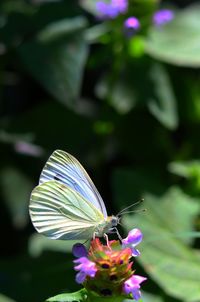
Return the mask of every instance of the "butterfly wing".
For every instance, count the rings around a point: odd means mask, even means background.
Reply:
[[[57,181],[48,181],[38,186],[32,191],[29,209],[32,222],[37,231],[53,239],[87,239],[92,237],[98,224],[104,221],[104,216],[92,203],[87,201],[83,196],[69,187]]]
[[[50,180],[54,180],[59,181],[64,184],[65,184],[71,188],[76,191],[103,213],[105,219],[107,216],[107,212],[103,201],[100,195],[92,181],[87,173],[78,160],[71,155],[61,150],[55,150],[48,160],[41,174],[39,183],[41,184]]]

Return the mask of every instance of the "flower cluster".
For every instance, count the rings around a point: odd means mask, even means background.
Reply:
[[[88,252],[82,244],[75,244],[73,248],[73,255],[79,259],[74,260],[75,266],[74,268],[77,272],[76,279],[77,283],[83,284],[86,289],[91,292],[94,292],[100,296],[123,296],[137,300],[141,297],[140,284],[147,279],[146,278],[135,274],[133,267],[133,257],[137,256],[141,253],[134,247],[142,241],[142,232],[138,229],[133,229],[122,242],[114,240],[108,241],[106,245],[103,245],[98,238],[92,240]]]
[[[137,32],[140,28],[140,23],[138,19],[136,17],[132,16],[128,18],[127,18],[124,23],[124,27],[126,36],[130,37],[134,35],[136,31]]]
[[[173,11],[172,11],[168,9],[163,9],[156,11],[153,16],[153,21],[156,26],[161,26],[167,23],[168,23],[173,20],[174,16],[174,15]]]
[[[96,2],[96,10],[97,14],[100,19],[114,19],[120,15],[128,12],[128,0],[101,0]],[[153,14],[152,18],[152,22],[155,26],[159,27],[169,22],[174,18],[174,12],[168,9],[160,9]],[[141,24],[137,17],[135,16],[130,16],[124,20],[124,33],[127,37],[131,37],[141,28]]]
[[[100,17],[104,19],[113,19],[117,17],[117,16],[126,12],[128,8],[128,0],[112,0],[108,3],[104,1],[97,1],[96,4],[96,9],[99,16]]]

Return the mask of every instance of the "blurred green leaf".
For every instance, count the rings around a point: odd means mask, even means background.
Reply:
[[[8,132],[11,134],[14,128],[16,133],[29,133],[34,135],[34,143],[46,149],[49,153],[59,147],[60,149],[67,150],[71,153],[74,154],[80,150],[80,157],[84,154],[88,154],[88,150],[96,143],[98,139],[94,133],[93,128],[93,119],[89,118],[77,113],[73,112],[60,103],[51,101],[53,102],[47,102],[41,103],[30,110],[19,117],[13,118],[9,125]],[[78,138],[80,134],[80,129],[83,136],[84,136],[84,140]],[[87,107],[88,113],[91,110]],[[37,116],[37,122],[35,121]],[[40,164],[41,166],[44,162]]]
[[[149,32],[146,42],[146,52],[151,56],[156,59],[172,64],[176,65],[192,67],[196,67],[196,68],[200,66],[200,54],[199,50],[200,46],[200,6],[197,4],[189,7],[176,13],[176,15],[173,21],[163,26],[158,27],[154,26]]]
[[[181,235],[194,229],[192,223],[199,212],[199,200],[190,197],[177,188],[171,188],[161,199],[151,195],[145,197],[144,207],[148,209],[146,215],[127,216],[124,220],[125,227],[129,230],[133,227],[133,224],[141,229],[144,235],[143,243],[140,246],[141,255],[138,259],[146,271],[157,284],[168,294],[183,301],[192,302],[200,300],[200,292],[199,290],[200,276],[199,256],[198,258],[194,249],[186,245],[188,238]]]
[[[16,302],[12,299],[8,298],[8,297],[1,294],[0,295],[0,302]]]
[[[36,11],[34,7],[24,1],[8,0],[6,1],[2,1],[1,6],[2,4],[1,9],[3,12],[8,14],[13,13],[20,13],[29,15],[29,14],[31,15]]]
[[[189,181],[189,189],[191,193],[199,195],[200,189],[200,161],[198,160],[190,160],[192,161],[178,162],[173,162],[168,165],[168,168],[170,172],[178,176],[185,178]]]
[[[87,11],[95,15],[97,15],[96,5],[96,1],[92,0],[81,0],[80,3],[81,6]]]
[[[1,170],[0,174],[1,188],[2,193],[5,199],[6,204],[11,214],[12,219],[13,223],[16,228],[22,228],[26,225],[29,220],[28,210],[28,206],[30,195],[31,190],[32,192],[33,184],[32,182],[23,172],[16,168],[8,166]]]
[[[96,87],[96,93],[99,98],[104,99],[108,99],[108,102],[114,107],[116,111],[122,114],[125,114],[131,110],[135,105],[137,100],[136,97],[134,88],[132,84],[126,75],[123,75],[118,77],[116,81],[113,82],[115,83],[110,83],[110,82],[107,76],[104,76],[99,82]]]
[[[133,58],[138,58],[144,55],[145,43],[144,38],[143,36],[135,35],[137,36],[132,36],[134,37],[130,39],[128,45],[128,49],[130,56],[135,57]]]
[[[198,178],[200,181],[200,161],[198,160],[190,160],[192,161],[182,162],[173,162],[168,165],[168,168],[170,172],[175,174],[176,175],[186,178]]]
[[[30,142],[34,140],[34,134],[32,133],[9,133],[1,129],[0,132],[0,141],[4,143],[8,143],[12,144],[16,143],[20,141],[25,141]]]
[[[152,294],[142,291],[142,301],[145,302],[164,302],[164,300],[160,297],[153,294]]]
[[[53,23],[47,26],[38,34],[38,40],[42,42],[43,43],[54,41],[58,39],[63,38],[65,39],[69,34],[74,34],[74,33],[83,29],[86,28],[87,24],[87,20],[83,17],[76,17],[76,18],[64,20],[61,20]]]
[[[29,239],[29,247],[28,245],[30,255],[34,257],[36,257],[40,256],[43,252],[47,251],[51,251],[67,253],[72,251],[72,249],[73,245],[78,241],[69,240],[71,241],[65,240],[52,240],[42,235],[35,233]]]
[[[57,292],[74,291],[78,289],[78,286],[75,281],[75,273],[73,269],[73,259],[70,253],[64,255],[63,253],[47,252],[39,257],[35,258],[28,257],[27,255],[3,259],[0,261],[1,273],[0,291],[18,302],[28,302],[44,301],[47,297],[55,295]]]
[[[100,23],[102,24],[98,24],[87,29],[86,29],[85,33],[85,37],[87,41],[91,44],[92,43],[98,42],[100,38],[110,31],[111,28],[109,27],[107,23]]]
[[[150,76],[153,83],[153,95],[150,99],[147,105],[148,105],[150,111],[164,126],[172,130],[177,128],[178,124],[178,116],[176,104],[176,99],[170,82],[169,77],[164,66],[163,66],[159,64],[154,64],[150,72]]]
[[[102,297],[95,295],[90,295],[90,293],[85,290],[87,289],[83,289],[79,291],[74,293],[66,293],[60,294],[54,297],[47,299],[46,302],[76,302],[74,301],[80,302],[84,301],[93,302],[93,301],[98,302],[130,302],[134,300],[132,299],[124,299],[124,296],[106,297]]]
[[[122,205],[129,205],[135,202],[144,197],[144,192],[150,192],[156,194],[160,194],[164,192],[165,188],[160,177],[159,171],[148,169],[144,169],[140,168],[133,167],[135,168],[119,168],[114,170],[112,177],[112,186],[114,197],[116,204]]]
[[[38,34],[37,40],[25,43],[18,49],[22,60],[25,66],[32,76],[51,94],[58,100],[67,106],[72,108],[76,108],[81,86],[82,76],[88,53],[88,47],[84,37],[84,33],[83,31],[86,26],[86,20],[78,17],[76,18],[58,22],[50,25],[44,30]]]
[[[80,289],[82,290],[72,293],[65,293],[57,295],[46,300],[46,301],[59,302],[71,302],[75,301],[79,302],[86,301],[87,295],[87,291],[84,289]]]
[[[106,99],[115,109],[119,114],[126,114],[137,106],[142,106],[144,103],[149,109],[149,110],[159,122],[169,129],[172,130],[176,129],[178,125],[178,115],[175,95],[167,71],[163,65],[151,62],[145,63],[142,58],[140,59],[141,65],[139,62],[124,66],[123,71],[114,76],[109,74],[104,75],[98,83],[97,83],[95,91],[97,96],[101,99]]]

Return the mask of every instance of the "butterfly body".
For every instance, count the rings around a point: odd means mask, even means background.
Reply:
[[[117,225],[119,220],[118,217],[112,216],[108,216],[106,220],[96,226],[96,235],[97,237],[101,237],[106,233],[108,233],[112,231]]]
[[[60,150],[56,150],[49,158],[41,174],[39,184],[32,192],[30,200],[29,212],[34,226],[38,232],[43,234],[50,238],[55,239],[73,240],[88,239],[94,236],[100,237],[114,229],[118,223],[118,217],[112,216],[107,216],[105,205],[101,197],[87,173],[81,165],[72,155]]]

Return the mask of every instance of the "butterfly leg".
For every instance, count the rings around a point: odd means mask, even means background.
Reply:
[[[117,228],[118,227],[113,227],[112,230],[114,230],[118,237],[121,242],[123,240]]]
[[[109,249],[111,249],[109,242],[108,236],[105,232],[104,235],[103,235],[106,241],[106,243]]]
[[[93,239],[94,241],[96,237],[99,237],[97,235],[99,234],[96,232],[94,232],[93,235]]]

